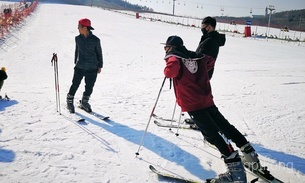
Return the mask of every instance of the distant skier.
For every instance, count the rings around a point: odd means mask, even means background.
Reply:
[[[8,76],[7,77],[6,68],[4,67],[2,67],[0,71],[0,92],[4,83],[4,80],[6,80]],[[1,100],[2,98],[2,96],[0,95]]]
[[[211,56],[215,59],[215,63],[218,56],[219,51],[219,47],[224,46],[226,41],[225,34],[221,34],[219,33],[215,30],[216,26],[216,19],[209,16],[205,17],[202,21],[201,30],[203,35],[202,36],[198,46],[196,50],[196,54],[197,53],[203,54]],[[212,78],[214,71],[214,66],[208,72],[210,80]]]
[[[92,94],[94,85],[96,81],[97,75],[99,72],[100,74],[103,67],[103,60],[101,44],[99,38],[92,34],[91,30],[95,30],[91,26],[91,21],[86,18],[79,20],[78,25],[79,35],[75,37],[76,46],[75,51],[75,56],[74,63],[75,61],[74,74],[72,84],[67,95],[67,107],[70,112],[73,113],[75,112],[74,103],[73,105],[74,96],[84,76],[85,80],[85,90],[82,97],[81,104],[81,108],[88,112],[92,112],[91,106],[89,102],[90,95]]]
[[[183,45],[183,40],[177,36],[170,36],[167,40],[164,47],[166,54],[165,58],[166,64],[164,71],[165,76],[168,78],[173,78],[173,82],[176,100],[183,112],[188,112],[192,119],[199,128],[206,140],[217,147],[221,154],[228,169],[227,173],[220,174],[218,178],[213,179],[214,183],[231,183],[233,182],[246,183],[247,181],[245,170],[238,152],[228,145],[219,133],[220,130],[225,136],[233,141],[241,150],[244,155],[245,159],[244,163],[256,170],[261,167],[257,154],[254,149],[247,140],[234,126],[230,124],[220,112],[214,103],[211,90],[210,79],[208,75],[208,71],[213,68],[215,60],[211,57],[207,55],[200,55],[187,50]]]

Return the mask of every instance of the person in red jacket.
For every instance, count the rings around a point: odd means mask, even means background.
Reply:
[[[176,101],[181,108],[183,112],[188,112],[192,119],[199,128],[205,139],[210,143],[216,146],[222,155],[224,161],[228,168],[227,172],[218,176],[218,178],[213,178],[215,182],[225,183],[230,182],[239,181],[239,183],[246,183],[247,181],[245,170],[238,152],[234,150],[231,146],[227,144],[219,132],[220,132],[233,141],[241,150],[244,155],[245,159],[244,163],[246,163],[254,168],[260,168],[260,164],[254,149],[243,135],[232,125],[225,118],[220,112],[214,103],[213,98],[208,71],[213,68],[215,60],[213,57],[206,55],[200,55],[186,49],[183,45],[183,40],[178,36],[169,36],[164,47],[166,54],[165,58],[166,64],[164,71],[165,77],[173,79],[174,91],[175,91]]]

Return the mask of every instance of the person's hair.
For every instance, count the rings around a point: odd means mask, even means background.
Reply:
[[[209,25],[211,25],[214,29],[216,26],[216,19],[212,17],[208,16],[209,17],[205,17],[202,21],[202,24]]]

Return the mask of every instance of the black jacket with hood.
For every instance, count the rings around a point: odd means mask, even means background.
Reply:
[[[196,50],[196,53],[199,54],[204,54],[212,56],[215,60],[216,61],[219,51],[219,47],[224,46],[226,41],[225,34],[221,34],[216,31],[214,31],[203,35]],[[211,69],[209,72],[209,77],[211,78],[213,74],[214,69]]]

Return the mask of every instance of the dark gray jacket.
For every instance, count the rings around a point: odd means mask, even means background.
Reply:
[[[100,42],[100,39],[94,35],[93,35],[91,31],[88,37],[84,37],[83,35],[79,35],[75,37],[76,46],[75,53],[75,67],[86,70],[96,70],[103,67],[103,61],[102,50]]]

